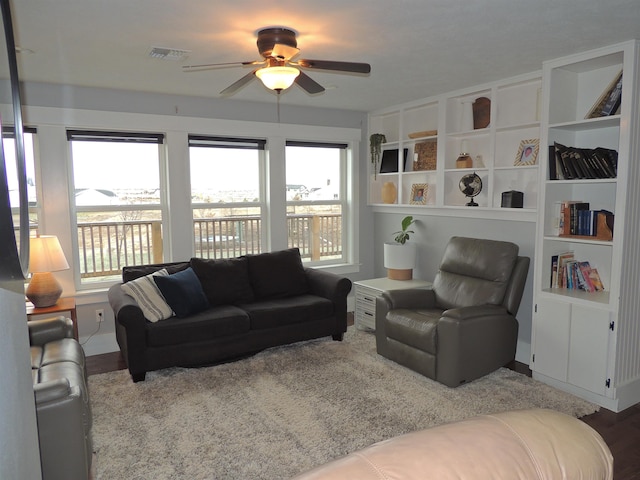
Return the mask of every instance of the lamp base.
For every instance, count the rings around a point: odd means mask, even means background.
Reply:
[[[412,275],[413,269],[395,269],[387,268],[387,278],[394,280],[412,280]]]
[[[52,306],[56,304],[62,293],[62,287],[60,284],[51,272],[46,272],[42,273],[33,273],[29,284],[26,291],[26,297],[32,302],[35,307],[40,308]]]

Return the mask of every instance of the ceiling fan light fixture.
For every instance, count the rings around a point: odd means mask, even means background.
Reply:
[[[299,75],[300,71],[294,67],[278,66],[274,66],[272,67],[268,67],[262,68],[256,71],[255,74],[267,88],[277,91],[285,90],[291,86]]]

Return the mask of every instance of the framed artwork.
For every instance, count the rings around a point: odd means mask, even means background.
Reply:
[[[422,183],[418,184],[413,184],[411,189],[410,204],[415,205],[426,205],[428,185],[429,184]]]
[[[514,164],[516,166],[536,165],[537,160],[539,149],[539,139],[530,139],[526,140],[522,140],[520,144],[519,148]]]

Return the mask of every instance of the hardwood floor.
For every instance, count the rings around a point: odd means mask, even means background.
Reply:
[[[586,416],[580,419],[599,432],[613,453],[614,459],[614,480],[640,480],[640,403],[617,414],[601,407],[599,412]],[[87,357],[87,368],[89,375],[98,374],[127,368],[119,352],[103,354]],[[531,372],[527,365],[514,361],[510,368],[523,374],[531,376]]]

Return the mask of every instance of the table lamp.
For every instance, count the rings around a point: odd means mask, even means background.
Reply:
[[[31,279],[26,291],[26,296],[37,308],[47,307],[55,305],[62,292],[62,287],[58,281],[51,272],[70,269],[58,239],[56,236],[43,235],[36,237],[30,237],[30,244],[29,270],[32,274]]]

